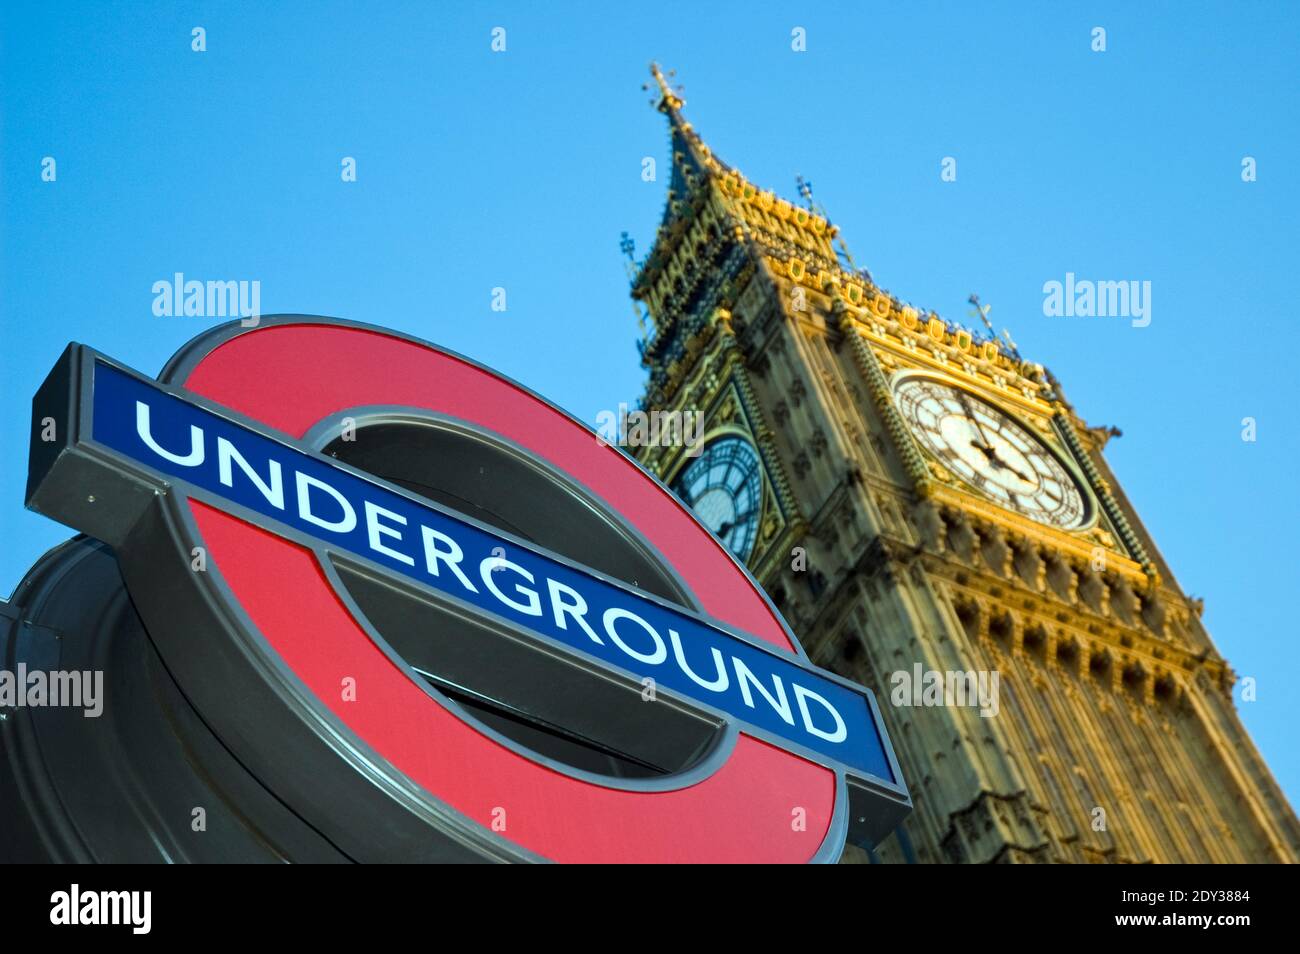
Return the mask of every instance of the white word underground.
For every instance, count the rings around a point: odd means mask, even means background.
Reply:
[[[183,273],[175,273],[172,281],[162,280],[154,282],[151,290],[155,297],[152,306],[153,314],[158,317],[241,317],[243,326],[256,326],[260,320],[260,281],[211,281],[185,280]]]
[[[628,410],[627,403],[621,403],[617,411],[603,410],[597,414],[597,441],[602,445],[612,444],[629,447],[669,447],[686,446],[686,456],[695,457],[702,451],[703,415],[697,411],[659,411]]]
[[[925,671],[919,662],[910,672],[906,670],[895,671],[890,678],[892,704],[899,707],[979,706],[981,718],[995,717],[999,712],[998,691],[1000,674],[996,671]]]
[[[68,891],[56,891],[51,896],[50,922],[54,925],[130,925],[134,934],[149,934],[151,927],[151,891],[81,891],[75,882]]]
[[[1151,322],[1151,281],[1106,281],[1076,280],[1073,272],[1067,272],[1065,282],[1050,280],[1043,285],[1044,300],[1043,314],[1050,317],[1129,317],[1133,327],[1146,327]]]
[[[19,663],[16,671],[0,670],[0,708],[47,707],[79,707],[84,709],[83,716],[87,718],[98,718],[103,712],[103,671],[56,671],[28,670],[26,663]]]
[[[784,679],[773,673],[770,688],[741,658],[712,648],[713,672],[698,675],[686,661],[682,636],[671,628],[663,635],[638,613],[617,605],[594,612],[582,594],[565,583],[546,576],[539,580],[529,569],[495,553],[476,563],[451,536],[425,524],[407,527],[407,518],[369,500],[352,501],[333,485],[296,469],[288,480],[280,462],[268,459],[266,478],[226,438],[218,436],[215,441],[215,467],[220,485],[233,488],[238,470],[272,507],[330,533],[349,534],[364,525],[368,550],[412,567],[420,565],[428,575],[448,586],[450,574],[467,593],[480,594],[480,586],[515,616],[552,619],[558,629],[569,631],[572,625],[595,645],[605,647],[606,639],[622,653],[644,666],[675,665],[690,681],[716,695],[735,690],[749,709],[758,709],[757,695],[788,725],[796,726],[796,711],[806,733],[835,744],[847,740],[848,734],[844,717],[825,697],[805,686],[790,681],[788,696]],[[200,426],[190,425],[190,445],[184,454],[163,448],[152,434],[150,405],[136,400],[136,434],[153,453],[180,466],[197,467],[214,464],[208,453],[208,436]],[[319,512],[322,506],[329,507],[329,517]],[[814,722],[814,710],[818,711],[820,726]],[[290,486],[296,500],[288,500]]]

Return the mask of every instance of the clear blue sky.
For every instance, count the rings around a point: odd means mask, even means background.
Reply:
[[[1107,455],[1185,589],[1206,599],[1205,622],[1238,673],[1258,679],[1258,701],[1241,705],[1243,718],[1294,802],[1300,791],[1292,696],[1300,675],[1297,467],[1300,428],[1294,416],[1300,59],[1297,4],[1040,4],[641,4],[613,14],[605,5],[124,3],[5,4],[0,15],[0,323],[0,445],[10,449],[0,475],[0,592],[8,592],[35,558],[69,531],[22,509],[29,399],[70,338],[93,345],[150,374],[210,320],[153,317],[151,285],[180,271],[193,278],[260,280],[263,310],[333,314],[399,328],[474,356],[535,388],[586,419],[640,395],[642,379],[618,238],[627,229],[645,252],[663,206],[665,183],[641,181],[642,156],[666,163],[666,129],[640,89],[652,57],[679,71],[690,118],[713,148],[753,180],[793,197],[795,174],[808,176],[859,261],[900,298],[968,323],[967,294],[977,290],[1029,356],[1050,366],[1087,420],[1124,428]],[[1151,280],[1153,322],[1141,330],[1120,319],[1044,318],[1042,284],[1070,271],[1083,278]],[[357,158],[358,182],[340,181],[341,157]],[[958,159],[958,181],[940,182],[942,157]],[[1258,182],[1241,182],[1241,158],[1257,158]],[[1106,27],[1108,52],[1090,51],[1092,27]],[[1257,418],[1258,442],[1241,441],[1241,418]],[[506,27],[507,52],[490,52],[491,29]],[[58,181],[41,182],[42,157],[56,157]],[[492,287],[507,288],[508,311],[490,310]],[[192,27],[206,28],[207,53],[191,52]],[[807,52],[791,51],[791,29],[807,29]]]

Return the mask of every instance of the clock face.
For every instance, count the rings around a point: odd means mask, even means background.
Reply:
[[[708,528],[742,561],[752,552],[756,537],[762,497],[762,484],[759,458],[752,444],[739,436],[727,436],[710,442],[696,459],[685,467],[674,480],[671,488]]]
[[[962,389],[920,376],[901,379],[893,388],[899,410],[924,448],[964,481],[999,504],[1045,524],[1068,530],[1085,526],[1092,516],[1087,497],[1061,459],[1025,426],[992,405]]]

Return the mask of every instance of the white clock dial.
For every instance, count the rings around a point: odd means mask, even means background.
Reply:
[[[927,377],[903,377],[893,388],[897,406],[924,449],[965,482],[999,504],[1045,524],[1070,530],[1086,526],[1093,517],[1087,496],[1062,460],[1024,425],[992,405],[962,389]]]

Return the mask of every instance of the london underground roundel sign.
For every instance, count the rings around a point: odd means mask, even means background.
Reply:
[[[911,808],[872,694],[812,665],[753,579],[666,489],[594,432],[521,386],[455,354],[383,329],[319,318],[281,315],[252,328],[224,325],[194,340],[154,381],[83,345],[70,345],[35,398],[28,506],[113,545],[129,594],[171,676],[221,743],[280,801],[347,857],[358,861],[547,860],[566,862],[833,862],[847,837],[875,843]],[[58,424],[55,442],[36,438],[52,417]]]

